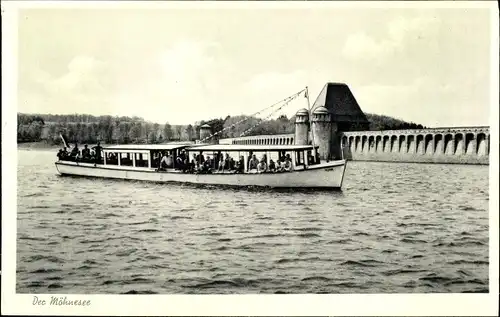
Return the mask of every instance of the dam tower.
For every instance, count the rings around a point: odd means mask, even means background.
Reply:
[[[296,145],[305,145],[309,144],[309,113],[307,109],[304,108],[299,110],[296,114],[295,123],[295,135],[294,140]]]
[[[319,146],[319,151],[320,159],[325,160],[329,160],[331,157],[332,133],[332,123],[331,116],[328,110],[325,107],[321,106],[315,109],[312,115],[312,121],[311,119],[312,127],[312,135],[314,144]]]
[[[210,139],[208,140],[204,140],[207,138],[212,134],[211,130],[211,126],[207,124],[205,124],[200,127],[200,141],[207,143],[210,143],[214,141]]]

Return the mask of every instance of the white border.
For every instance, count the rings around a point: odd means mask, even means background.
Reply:
[[[227,316],[232,315],[352,315],[404,315],[409,316],[426,315],[441,316],[448,315],[463,316],[467,315],[496,316],[498,307],[498,252],[499,248],[498,219],[499,204],[498,200],[499,132],[499,94],[498,66],[499,62],[499,33],[498,10],[496,2],[353,2],[234,2],[170,2],[166,3],[150,2],[98,2],[94,1],[64,2],[55,1],[29,2],[3,1],[2,6],[2,201],[2,292],[1,300],[2,314],[99,315],[213,315]],[[91,300],[91,306],[83,307],[32,306],[33,295],[15,295],[17,181],[16,177],[17,169],[16,117],[17,101],[17,10],[21,8],[43,8],[158,8],[203,8],[210,9],[233,8],[293,8],[302,9],[314,7],[337,8],[345,7],[380,8],[426,7],[439,8],[491,8],[491,112],[490,133],[491,137],[490,162],[490,260],[490,294],[426,294],[316,295],[107,295],[86,295],[68,296],[68,298],[80,298]],[[51,296],[37,295],[46,298]]]
[[[26,1],[5,1],[8,3],[7,7],[15,7],[20,9],[27,8],[104,8],[137,9],[141,8],[170,9],[275,9],[297,9],[320,8],[490,8],[494,7],[490,1],[444,1],[440,0],[436,1],[395,1],[391,0],[381,1],[372,0],[368,1],[288,1],[260,1],[258,0],[248,1],[162,1],[154,0],[150,1],[146,0],[134,1],[127,0],[123,1],[53,1],[49,0],[37,1]]]

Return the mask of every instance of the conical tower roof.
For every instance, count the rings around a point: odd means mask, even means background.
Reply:
[[[348,86],[343,83],[327,83],[323,88],[313,105],[313,114],[315,109],[323,106],[328,109],[328,111],[332,116],[332,120],[335,122],[365,124],[369,123],[366,117]]]

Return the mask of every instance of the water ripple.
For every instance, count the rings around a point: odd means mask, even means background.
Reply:
[[[488,167],[476,166],[350,162],[346,171],[344,188],[341,193],[292,191],[273,191],[253,188],[242,189],[61,177],[56,177],[53,162],[55,151],[23,151],[19,157],[18,171],[16,291],[20,293],[185,294],[216,294],[361,293],[419,293],[423,292],[488,293],[489,254],[488,249]]]

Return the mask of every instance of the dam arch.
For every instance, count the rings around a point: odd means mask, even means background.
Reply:
[[[449,134],[445,134],[444,139],[444,154],[447,155],[454,155],[455,153],[454,140],[453,142],[454,137],[452,134],[448,133]]]
[[[383,152],[385,153],[389,153],[391,148],[390,141],[390,137],[386,135],[383,138]]]
[[[425,137],[425,154],[430,155],[434,154],[434,139],[432,134],[427,134]]]
[[[401,135],[399,136],[398,145],[399,149],[398,150],[399,153],[406,153],[406,135]]]
[[[469,155],[475,154],[476,150],[476,149],[473,143],[474,141],[474,134],[472,133],[467,133],[465,136],[465,152],[468,156]]]
[[[382,152],[383,148],[382,147],[382,136],[378,135],[377,135],[375,139],[375,152],[378,152],[376,153]]]
[[[409,135],[407,136],[406,145],[406,153],[416,153],[416,149],[415,136],[413,135]]]
[[[484,133],[481,133],[477,134],[477,150],[476,152],[478,156],[483,156],[487,155],[487,139],[485,134]]]
[[[392,135],[391,138],[391,152],[394,153],[398,153],[399,151],[398,144],[399,146],[398,137],[396,135]]]
[[[441,134],[436,134],[434,137],[434,154],[442,154],[444,149],[443,144],[443,135]]]
[[[338,144],[342,144],[346,152],[346,158],[351,160],[378,161],[389,161],[437,163],[478,164],[485,165],[489,164],[490,143],[491,139],[488,127],[462,127],[458,128],[441,128],[375,131],[366,131],[332,132],[332,140],[335,136]],[[223,144],[283,144],[287,145],[294,144],[293,134],[279,135],[252,136],[227,139],[220,139],[219,142],[226,142]]]

